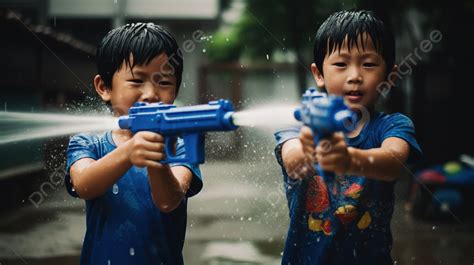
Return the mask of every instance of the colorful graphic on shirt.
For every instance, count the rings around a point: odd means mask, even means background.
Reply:
[[[306,211],[310,213],[322,213],[328,209],[329,205],[329,199],[328,190],[326,184],[323,180],[321,176],[314,176],[309,182],[307,191],[306,192]]]
[[[354,220],[357,216],[357,210],[355,206],[353,205],[343,205],[345,206],[341,206],[336,210],[335,215],[341,222],[344,225],[346,225]]]
[[[308,227],[311,231],[315,232],[319,232],[322,231],[322,226],[323,220],[319,219],[314,219],[310,213],[308,220]]]
[[[331,223],[332,222],[328,219],[323,222],[322,229],[325,235],[328,236],[332,234]]]
[[[357,227],[361,230],[363,230],[367,228],[370,224],[372,220],[370,213],[368,211],[364,213],[364,214],[359,221],[357,225]]]
[[[353,199],[358,199],[360,196],[360,194],[363,189],[363,187],[357,183],[353,183],[348,189],[343,192],[344,195]]]

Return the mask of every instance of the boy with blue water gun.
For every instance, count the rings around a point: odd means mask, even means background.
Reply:
[[[157,162],[166,158],[164,137],[160,134],[148,131],[141,131],[134,134],[129,130],[118,129],[99,134],[79,134],[71,137],[67,153],[67,164],[65,180],[68,191],[71,195],[85,200],[87,228],[81,255],[81,264],[183,264],[182,250],[185,236],[187,198],[197,194],[202,188],[201,174],[197,164],[183,163],[164,164]],[[183,68],[183,60],[176,41],[170,33],[162,27],[151,23],[134,23],[111,30],[102,40],[97,51],[98,74],[94,77],[94,86],[101,99],[111,105],[115,117],[125,115],[135,102],[153,103],[158,102],[170,104],[175,100],[180,86]],[[183,141],[179,139],[176,145],[176,157],[185,153]]]
[[[276,155],[283,172],[290,215],[290,225],[285,245],[282,264],[372,264],[377,265],[392,264],[391,255],[392,239],[390,224],[394,206],[394,186],[406,162],[410,162],[422,152],[415,139],[414,125],[409,118],[399,113],[391,114],[382,113],[375,110],[376,101],[389,90],[396,77],[394,36],[385,23],[369,11],[341,11],[330,15],[317,31],[314,47],[314,62],[311,66],[312,73],[318,86],[325,89],[329,95],[342,97],[350,110],[357,114],[357,122],[352,130],[346,134],[336,132],[315,145],[314,139],[319,137],[307,126],[283,129],[274,133],[277,141]],[[324,176],[326,172],[335,172],[333,176]],[[322,169],[316,172],[314,165]]]

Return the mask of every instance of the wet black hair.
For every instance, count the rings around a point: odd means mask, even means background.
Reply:
[[[367,33],[374,45],[377,53],[381,55],[385,62],[386,66],[386,74],[389,74],[394,65],[395,55],[395,42],[393,34],[389,26],[370,11],[363,10],[353,11],[340,11],[332,14],[324,21],[317,31],[313,50],[314,62],[323,75],[322,68],[324,59],[327,54],[333,53],[336,49],[340,51],[342,44],[347,36],[349,51],[354,45],[359,49],[357,41],[362,39],[363,33]],[[362,50],[364,50],[364,42],[361,41],[362,45]]]
[[[154,58],[164,52],[168,57],[168,65],[172,70],[176,78],[176,94],[178,93],[181,82],[183,69],[183,61],[182,54],[174,37],[164,27],[151,23],[132,23],[113,29],[103,38],[98,47],[96,56],[98,73],[101,77],[108,88],[112,88],[112,78],[115,72],[119,70],[124,62],[132,69],[136,65],[146,65]],[[133,56],[133,64],[131,64],[130,59],[131,53]]]

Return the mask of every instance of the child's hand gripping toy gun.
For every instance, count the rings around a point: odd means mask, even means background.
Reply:
[[[166,159],[159,162],[162,163],[172,163],[179,162],[196,163],[203,164],[205,159],[204,152],[204,145],[205,133],[211,131],[229,131],[239,128],[232,123],[232,116],[235,110],[229,101],[220,99],[222,100],[212,101],[207,104],[183,107],[177,107],[171,104],[137,102],[134,106],[129,109],[129,115],[120,117],[118,126],[122,129],[128,129],[135,133],[142,131],[151,131],[161,134],[165,139],[165,145]],[[178,136],[184,140],[186,153],[183,159],[174,155],[174,145],[175,141]]]
[[[325,93],[319,92],[314,88],[309,88],[303,95],[301,107],[297,108],[294,113],[295,118],[300,121],[305,125],[311,128],[314,136],[314,142],[316,146],[322,139],[330,137],[333,133],[341,131],[345,133],[353,130],[356,119],[355,113],[348,109],[342,97],[334,96],[327,96]],[[320,168],[319,164],[315,164],[314,166],[317,173],[321,175],[325,179],[334,175],[333,173],[325,172]]]

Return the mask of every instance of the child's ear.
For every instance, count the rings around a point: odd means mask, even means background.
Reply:
[[[315,80],[318,87],[320,87],[320,88],[325,86],[324,79],[322,72],[318,69],[315,63],[313,63],[312,62],[311,67],[312,74]]]
[[[95,89],[102,99],[104,101],[110,101],[110,93],[111,89],[106,86],[104,81],[100,75],[98,73],[94,78],[94,83]]]

